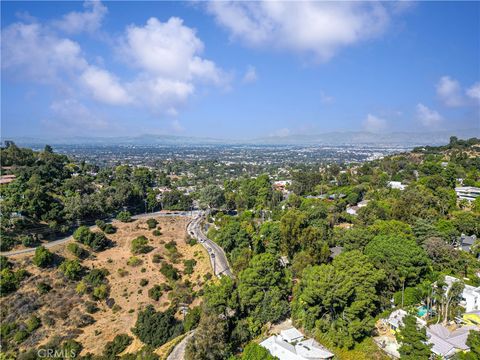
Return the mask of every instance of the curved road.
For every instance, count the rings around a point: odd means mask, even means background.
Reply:
[[[212,267],[216,276],[219,277],[224,276],[234,277],[223,249],[214,242],[206,237],[202,229],[202,221],[204,218],[205,212],[199,212],[187,226],[188,234],[195,237],[206,249],[209,254]],[[195,330],[194,330],[184,338],[173,350],[166,360],[184,360],[186,346],[188,342],[195,334]]]
[[[204,213],[200,212],[187,226],[187,230],[190,235],[195,237],[206,249],[209,254],[210,260],[214,273],[218,278],[224,275],[228,276],[232,278],[234,277],[230,267],[226,256],[222,248],[214,242],[206,237],[203,232],[201,224],[204,217]]]
[[[172,216],[179,216],[190,217],[192,213],[188,211],[172,212],[164,212],[160,211],[158,212],[148,213],[132,216],[132,219],[138,219],[150,217],[161,216],[169,217]],[[36,251],[36,247],[32,247],[34,248],[29,248],[20,250],[16,250],[7,252],[0,252],[0,255],[5,256],[11,256],[23,254],[32,253]],[[44,247],[49,248],[65,243],[71,240],[73,240],[73,236],[67,236],[69,237],[62,238],[57,240],[42,244]],[[93,229],[96,225],[92,225],[89,229]],[[111,222],[106,223],[112,223]]]

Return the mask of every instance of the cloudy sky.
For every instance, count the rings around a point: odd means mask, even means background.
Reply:
[[[480,127],[480,2],[351,2],[191,2],[2,2],[1,55],[1,105],[2,137],[15,136],[54,137],[65,136],[106,136],[152,134],[203,136],[237,139],[261,136],[321,133],[336,130],[366,130],[371,132],[448,130]]]

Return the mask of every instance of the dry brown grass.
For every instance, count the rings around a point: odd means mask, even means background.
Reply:
[[[85,312],[83,303],[90,300],[87,295],[76,295],[74,283],[69,283],[62,279],[57,270],[40,270],[29,263],[29,255],[16,256],[16,262],[22,262],[33,275],[17,293],[8,296],[1,301],[7,301],[11,298],[21,299],[36,293],[35,286],[38,281],[46,279],[53,284],[57,284],[52,291],[39,299],[40,305],[39,314],[56,318],[56,324],[50,327],[44,325],[40,330],[43,334],[36,344],[43,344],[56,335],[73,334],[84,347],[83,354],[87,353],[100,354],[106,342],[110,341],[119,333],[126,333],[132,336],[131,329],[135,324],[138,310],[151,303],[157,310],[166,310],[170,304],[167,291],[163,294],[158,302],[148,297],[148,290],[154,285],[166,282],[165,278],[160,272],[161,263],[154,263],[152,259],[154,254],[160,254],[165,262],[171,263],[164,245],[171,240],[176,242],[178,251],[182,257],[173,266],[183,273],[183,260],[194,258],[197,262],[192,275],[182,275],[182,281],[189,279],[195,292],[204,285],[204,274],[212,272],[206,251],[199,243],[191,247],[185,241],[187,218],[177,217],[155,217],[162,232],[162,236],[154,236],[146,224],[146,218],[128,223],[114,222],[118,232],[107,236],[114,242],[115,246],[100,253],[91,253],[95,255],[83,261],[83,266],[90,268],[104,268],[109,271],[110,297],[114,299],[116,311],[108,307],[105,302],[97,302],[100,311],[91,315],[95,322],[78,330],[78,314]],[[153,249],[149,254],[135,255],[144,262],[139,266],[133,267],[126,264],[131,255],[131,241],[141,235],[147,237]],[[66,250],[66,243],[49,250],[67,258],[74,257]],[[141,348],[143,344],[136,339],[126,351],[133,352]],[[128,271],[128,275],[122,277],[119,273],[119,268]],[[149,283],[143,287],[139,284],[141,279],[147,279]],[[195,299],[191,306],[198,305],[201,300]]]

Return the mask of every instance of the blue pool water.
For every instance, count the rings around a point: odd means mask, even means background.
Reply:
[[[424,306],[422,306],[418,308],[418,313],[417,311],[418,316],[423,317],[427,312],[427,308]]]

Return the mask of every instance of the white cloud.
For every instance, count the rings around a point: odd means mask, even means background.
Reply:
[[[102,102],[114,105],[124,105],[132,102],[132,100],[123,87],[115,77],[107,71],[98,68],[94,66],[90,66],[81,74],[81,79],[85,85],[92,93],[93,97]]]
[[[322,91],[321,91],[320,95],[320,99],[321,103],[327,105],[333,103],[335,99],[331,96]]]
[[[120,53],[137,68],[141,71],[136,78],[125,86],[136,100],[147,104],[156,110],[168,114],[177,113],[177,107],[185,102],[190,96],[194,94],[197,86],[201,83],[208,83],[218,86],[227,86],[230,78],[212,61],[201,57],[204,49],[204,44],[197,36],[195,30],[184,25],[182,19],[173,17],[164,23],[153,17],[146,22],[145,26],[138,26],[132,25],[127,28],[119,49]]]
[[[387,121],[374,115],[370,114],[368,114],[366,119],[364,120],[363,125],[363,126],[366,131],[373,132],[379,132],[383,131],[386,127],[387,125]]]
[[[249,65],[242,79],[242,82],[246,84],[256,82],[258,78],[255,67],[251,65]]]
[[[1,42],[2,46],[2,69],[8,70],[17,77],[21,77],[29,81],[36,81],[44,83],[59,81],[61,74],[69,73],[73,73],[86,67],[87,63],[82,54],[81,46],[78,43],[66,38],[60,38],[38,23],[27,24],[23,23],[14,23],[2,30]]]
[[[469,88],[466,91],[467,96],[475,100],[480,101],[480,82],[478,82],[474,84]]]
[[[91,1],[85,1],[84,4],[85,11],[81,12],[71,12],[63,16],[61,20],[54,21],[53,25],[70,34],[74,34],[84,32],[88,32],[92,33],[98,30],[101,26],[103,19],[108,12],[108,10],[100,1],[95,0]]]
[[[144,104],[157,111],[170,115],[177,115],[178,112],[177,107],[185,103],[190,96],[194,94],[195,88],[192,83],[182,81],[173,79],[155,78],[150,78],[147,76],[143,76],[128,84],[126,86],[130,94],[135,94],[135,98],[138,103]]]
[[[172,17],[166,22],[162,22],[155,18],[150,18],[144,27],[131,25],[127,28],[125,38],[121,50],[136,66],[149,73],[158,77],[187,81],[194,79],[203,79],[218,84],[223,80],[223,73],[212,61],[201,58],[200,56],[204,49],[203,43],[196,35],[195,30],[184,25],[181,18]]]
[[[436,111],[431,109],[424,105],[420,103],[416,105],[416,114],[417,118],[424,126],[431,127],[437,126],[443,119],[443,117]]]
[[[380,3],[372,2],[275,2],[271,1],[249,2],[214,1],[206,3],[207,11],[214,16],[219,24],[229,30],[233,38],[237,38],[254,47],[262,47],[267,46],[299,52],[304,52],[312,54],[316,60],[327,61],[343,47],[381,35],[388,25],[390,16],[386,7]]]
[[[440,78],[440,79],[436,87],[437,94],[445,105],[451,107],[455,107],[462,106],[464,103],[461,87],[458,81],[448,76],[444,76]]]

